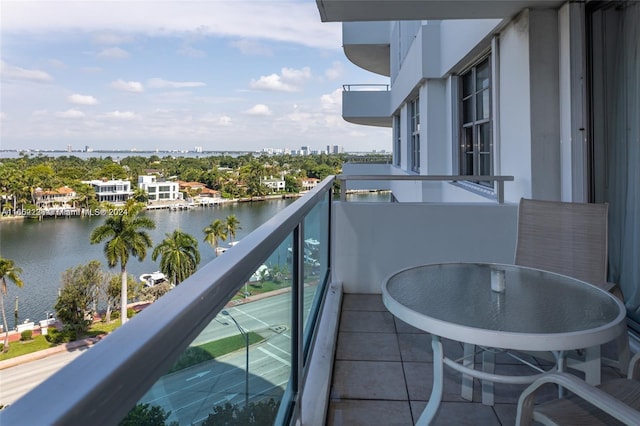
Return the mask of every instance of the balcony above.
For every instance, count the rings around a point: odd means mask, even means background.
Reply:
[[[390,113],[390,91],[388,85],[345,85],[343,90],[342,107],[343,108],[342,115],[344,120],[356,124],[392,128],[392,119]]]
[[[555,8],[565,2],[554,0],[515,0],[511,1],[497,0],[460,0],[456,1],[444,0],[373,0],[369,1],[357,0],[316,0],[322,22],[378,21],[415,20],[472,19],[501,18],[512,17],[525,8]]]
[[[372,72],[388,77],[390,76],[390,22],[350,22],[342,24],[343,43],[343,47],[346,57],[353,63],[359,67]]]

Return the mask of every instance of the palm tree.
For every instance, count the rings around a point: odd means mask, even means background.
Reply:
[[[170,277],[175,285],[177,285],[195,272],[200,261],[200,254],[198,250],[198,241],[192,236],[179,230],[174,230],[172,234],[167,233],[165,239],[153,249],[152,260],[156,260],[159,255],[161,258],[160,265],[160,269],[165,276]]]
[[[208,243],[213,247],[216,252],[216,257],[218,254],[217,248],[219,244],[219,240],[225,241],[227,237],[227,230],[225,224],[219,219],[215,219],[211,224],[206,227],[203,231],[205,235],[204,241]]]
[[[104,224],[94,229],[90,237],[90,243],[95,244],[107,240],[103,250],[109,267],[113,268],[120,262],[122,283],[121,294],[121,320],[123,325],[127,320],[127,274],[126,267],[130,254],[142,261],[146,257],[147,249],[152,247],[152,241],[145,229],[155,229],[155,223],[147,217],[140,215],[145,206],[132,200],[128,200],[123,210],[126,214],[113,215],[106,218]]]
[[[233,242],[236,235],[236,231],[241,229],[243,229],[239,226],[240,222],[235,215],[229,215],[226,219],[226,230],[231,242]]]
[[[3,352],[7,352],[9,348],[9,343],[8,336],[9,332],[4,305],[4,297],[7,293],[8,290],[7,285],[7,280],[13,282],[17,287],[21,288],[24,284],[19,275],[22,273],[22,269],[14,265],[14,261],[0,256],[0,303],[5,333]]]

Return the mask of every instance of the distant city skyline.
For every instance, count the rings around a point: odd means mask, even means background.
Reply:
[[[314,0],[261,1],[223,0],[187,2],[165,1],[87,1],[79,2],[2,0],[1,33],[0,149],[67,150],[69,145],[81,149],[87,145],[96,150],[192,150],[199,145],[203,151],[259,151],[268,147],[297,149],[306,146],[322,149],[328,145],[340,145],[347,151],[390,151],[391,129],[352,125],[341,118],[341,85],[355,83],[388,84],[388,78],[364,71],[347,61],[341,47],[341,25],[336,23],[321,23]]]

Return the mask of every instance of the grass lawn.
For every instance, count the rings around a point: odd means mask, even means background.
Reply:
[[[169,371],[169,373],[181,370],[232,352],[246,348],[245,337],[239,334],[203,344],[198,346],[190,347],[184,352]],[[249,344],[259,343],[265,339],[255,332],[249,332]]]
[[[5,353],[4,352],[0,353],[0,360],[4,360],[42,350],[47,349],[54,346],[46,340],[44,336],[39,335],[34,337],[32,340],[24,342],[20,341],[11,342],[9,346],[9,351]]]
[[[232,300],[235,300],[244,298],[244,294],[245,288],[253,295],[261,294],[280,289],[290,287],[291,285],[290,280],[286,280],[278,283],[271,281],[264,281],[262,284],[258,282],[254,282],[242,287],[234,297]]]

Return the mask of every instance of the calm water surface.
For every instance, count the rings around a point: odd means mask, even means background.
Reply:
[[[61,282],[61,272],[94,259],[101,261],[104,270],[108,270],[102,250],[104,244],[89,244],[89,237],[93,229],[104,222],[104,218],[75,218],[49,219],[41,221],[31,220],[4,222],[0,223],[0,252],[3,257],[11,259],[24,271],[21,275],[25,286],[20,290],[12,283],[8,283],[8,294],[5,299],[5,308],[10,329],[14,327],[14,307],[17,295],[19,303],[19,324],[28,318],[32,321],[38,321],[45,318],[47,312],[52,312]],[[235,214],[239,220],[241,229],[237,231],[236,240],[240,240],[294,201],[289,199],[254,203],[244,203],[206,208],[196,208],[185,211],[156,210],[145,213],[156,222],[156,229],[149,232],[152,238],[154,247],[165,238],[165,234],[179,228],[198,239],[201,256],[201,266],[214,259],[215,255],[213,248],[202,241],[204,237],[202,230],[215,219],[224,220],[228,215]],[[159,270],[159,260],[155,262],[151,260],[151,249],[142,263],[135,258],[130,258],[126,270],[137,279],[143,273]],[[118,274],[119,266],[108,271]]]

